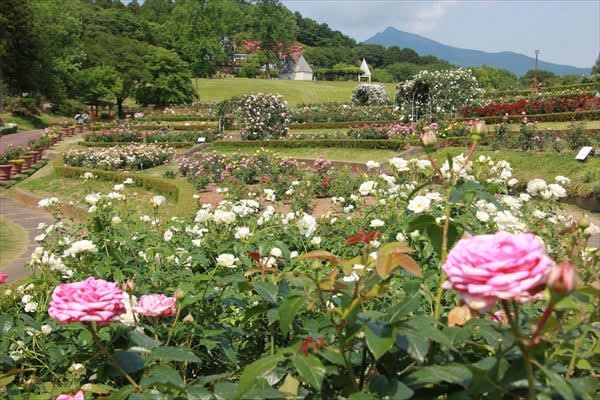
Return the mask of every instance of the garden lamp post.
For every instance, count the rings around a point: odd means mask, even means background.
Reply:
[[[541,50],[537,49],[535,51],[535,59],[534,76],[534,80],[536,92],[536,94],[539,93],[539,88],[537,72],[538,68],[538,58],[540,51]]]

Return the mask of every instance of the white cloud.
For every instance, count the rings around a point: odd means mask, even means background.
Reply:
[[[452,7],[458,2],[455,0],[439,0],[421,8],[416,12],[415,19],[411,21],[408,27],[411,32],[419,34],[431,33],[438,22],[448,11]]]

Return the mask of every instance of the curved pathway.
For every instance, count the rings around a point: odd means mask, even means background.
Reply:
[[[31,255],[37,246],[34,237],[38,235],[37,225],[41,222],[48,224],[53,221],[51,215],[41,209],[31,208],[22,205],[10,198],[4,196],[0,196],[0,215],[23,227],[28,236],[27,241],[27,246],[24,252],[10,263],[3,272],[8,274],[8,282],[12,282],[27,277],[31,272],[25,268],[25,264],[29,261]]]
[[[4,152],[9,146],[22,147],[26,147],[28,142],[33,139],[37,139],[44,135],[44,129],[40,129],[38,130],[26,131],[12,134],[4,135],[0,135],[0,153]]]

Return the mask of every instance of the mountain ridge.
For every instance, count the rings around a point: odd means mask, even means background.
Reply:
[[[378,44],[387,47],[395,45],[404,48],[411,48],[421,56],[432,55],[456,65],[464,67],[487,65],[487,66],[506,69],[520,76],[524,75],[527,71],[534,68],[535,58],[511,51],[491,52],[455,47],[412,33],[399,30],[393,27],[388,27],[383,31],[362,42],[366,44]],[[547,62],[538,60],[538,69],[551,71],[558,75],[577,74],[591,74],[591,68],[584,68]]]

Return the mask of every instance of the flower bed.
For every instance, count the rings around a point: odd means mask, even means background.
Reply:
[[[600,372],[592,356],[598,339],[593,323],[600,300],[596,286],[598,254],[586,249],[585,240],[599,228],[563,215],[557,200],[565,196],[568,179],[558,175],[554,181],[530,180],[526,193],[516,193],[510,164],[471,152],[443,161],[390,159],[388,174],[372,161],[347,198],[331,200],[342,204],[336,214],[318,220],[304,212],[276,212],[271,203],[278,202],[277,191],[256,194],[253,187],[227,192],[227,199],[216,207],[202,206],[192,217],[161,218],[162,197],[153,198],[154,215],[136,214],[134,190],[122,182],[110,193],[89,193],[89,223],[84,225],[57,223],[40,226],[39,244],[30,261],[37,274],[4,291],[0,304],[5,329],[0,339],[3,355],[5,395],[9,398],[55,398],[61,394],[73,396],[192,398],[285,398],[289,397],[360,398],[501,398],[505,397],[594,398],[598,388],[595,376]],[[259,154],[250,160],[237,159],[234,168],[280,168],[281,178],[296,170]],[[231,160],[216,157],[203,163],[222,172]],[[314,183],[303,176],[297,185],[286,179],[288,187],[300,192]],[[332,170],[326,159],[311,166],[317,176]],[[54,198],[39,203],[53,213],[58,204]]]
[[[200,131],[169,131],[161,130],[143,131],[126,128],[117,128],[108,130],[91,132],[85,135],[85,141],[90,142],[117,142],[121,143],[128,142],[163,143],[183,142],[200,143],[210,142],[222,136],[216,129],[208,129]]]
[[[461,110],[462,117],[486,117],[510,115],[523,113],[532,114],[545,114],[596,110],[600,108],[600,99],[590,95],[576,95],[574,96],[567,96],[547,99],[535,100],[523,99],[509,103],[495,103],[489,104],[483,107],[466,107]]]
[[[318,105],[307,105],[290,109],[290,116],[292,125],[301,124],[305,124],[309,125],[315,123],[348,122],[354,124],[358,122],[373,121],[398,121],[403,116],[391,106],[384,105],[382,106],[353,106],[346,104],[327,103]]]
[[[171,148],[159,145],[145,144],[121,146],[104,149],[72,149],[67,151],[64,155],[64,160],[66,164],[72,166],[108,170],[118,170],[122,169],[131,170],[142,170],[154,167],[168,162],[173,153]]]

